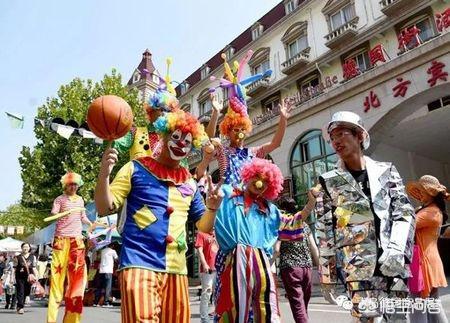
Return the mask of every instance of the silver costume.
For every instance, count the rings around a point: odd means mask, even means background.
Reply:
[[[349,171],[340,162],[336,169],[321,175],[322,192],[317,200],[316,211],[317,218],[316,229],[320,253],[320,279],[322,284],[337,285],[336,263],[337,259],[336,252],[342,252],[342,261],[341,265],[353,303],[358,304],[362,297],[383,297],[393,290],[402,291],[407,291],[405,284],[400,278],[409,278],[409,264],[411,260],[414,241],[415,223],[415,212],[406,194],[402,180],[396,168],[390,163],[375,161],[365,156],[371,196],[366,196]],[[375,226],[375,215],[380,220],[379,235],[377,238]]]

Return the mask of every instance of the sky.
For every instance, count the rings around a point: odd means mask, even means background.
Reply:
[[[163,1],[143,0],[96,0],[58,1],[42,0],[38,1],[28,0],[19,1],[3,0],[0,4],[0,125],[2,178],[0,182],[0,210],[4,210],[7,206],[20,201],[22,186],[18,159],[22,146],[34,146],[36,142],[33,130],[33,120],[38,108],[49,97],[55,96],[59,87],[76,77],[98,81],[114,67],[118,70],[126,83],[139,63],[146,47],[152,52],[154,64],[158,70],[165,71],[165,57],[173,57],[171,71],[172,79],[180,81],[184,79],[277,4],[281,0],[208,0],[167,0]],[[25,125],[23,129],[12,129],[5,115],[6,111],[25,116]]]

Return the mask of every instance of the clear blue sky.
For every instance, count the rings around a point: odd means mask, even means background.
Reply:
[[[227,1],[211,0],[167,0],[163,1],[141,0],[120,1],[116,0],[38,1],[23,1],[5,0],[0,2],[0,108],[1,164],[3,176],[0,182],[0,210],[21,199],[22,184],[18,159],[22,145],[34,146],[33,120],[38,106],[44,103],[47,97],[56,95],[59,86],[76,77],[99,80],[114,67],[122,74],[125,83],[140,61],[142,52],[147,48],[152,52],[155,65],[159,70],[164,70],[166,56],[173,57],[172,75],[174,80],[182,80],[279,2],[280,0],[232,0]],[[5,115],[5,111],[21,114],[26,117],[25,127],[21,130],[11,128]]]

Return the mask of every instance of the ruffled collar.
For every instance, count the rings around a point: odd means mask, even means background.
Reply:
[[[171,182],[176,185],[180,185],[184,183],[191,178],[191,174],[185,167],[171,168],[166,167],[165,165],[161,164],[151,157],[147,156],[146,157],[138,158],[136,161],[152,173],[156,177],[160,180],[167,181]]]

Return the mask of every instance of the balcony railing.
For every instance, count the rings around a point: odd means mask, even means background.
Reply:
[[[284,62],[282,64],[282,72],[287,75],[298,70],[299,69],[310,62],[309,55],[310,47],[309,47],[304,50],[298,53]]]
[[[265,78],[263,78],[257,81],[252,83],[246,87],[247,94],[250,95],[254,95],[258,93],[263,90],[267,89],[269,87],[270,83],[269,78],[267,77]]]
[[[382,0],[378,3],[380,3],[381,10],[385,15],[389,16],[393,16],[401,13],[405,6],[410,6],[412,2],[417,2],[417,0]]]
[[[330,48],[334,48],[341,45],[345,45],[346,41],[354,38],[357,34],[357,26],[359,18],[356,16],[351,20],[339,27],[334,30],[325,36],[326,40],[326,46]]]

